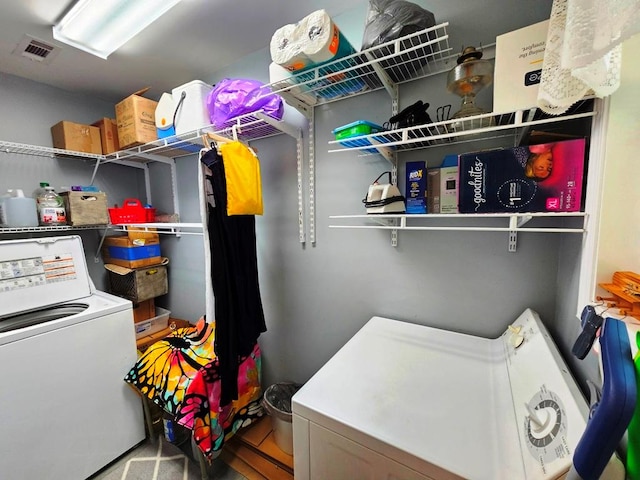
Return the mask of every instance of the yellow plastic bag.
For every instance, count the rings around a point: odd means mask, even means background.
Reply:
[[[263,215],[263,208],[259,160],[252,150],[240,142],[234,141],[219,145],[224,165],[227,194],[227,215]]]

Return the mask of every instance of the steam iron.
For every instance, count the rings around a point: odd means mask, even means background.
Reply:
[[[601,319],[592,307],[588,306],[583,311],[581,318],[583,333],[574,346],[573,353],[580,358],[584,358],[584,351],[590,349],[597,336],[597,329],[601,328],[600,340],[602,357],[603,381],[602,394],[592,405],[586,429],[575,450],[572,467],[565,479],[570,480],[625,479],[624,466],[616,454],[617,446],[627,430],[635,409],[637,397],[635,370],[626,325],[621,321],[611,318]]]
[[[369,187],[366,197],[362,200],[366,208],[367,214],[403,213],[406,211],[405,198],[400,192],[397,186],[391,183],[391,172],[388,171],[381,174]],[[379,184],[378,182],[385,174],[389,174],[389,183],[385,184]]]

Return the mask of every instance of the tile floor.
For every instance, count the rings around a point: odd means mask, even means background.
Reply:
[[[246,477],[237,472],[219,459],[214,460],[211,466],[207,468],[206,477],[202,475],[199,463],[193,456],[189,441],[179,447],[167,442],[161,435],[153,443],[149,438],[94,475],[88,480],[201,480],[205,479],[220,480],[247,480]]]

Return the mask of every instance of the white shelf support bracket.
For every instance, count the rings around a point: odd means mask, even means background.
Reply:
[[[296,142],[297,170],[297,190],[298,212],[299,234],[299,239],[300,243],[305,243],[306,239],[305,234],[304,201],[303,200],[303,173],[304,169],[303,152],[303,145],[302,132],[299,130]]]
[[[509,227],[508,250],[510,252],[516,252],[517,248],[517,229],[519,225],[519,221],[518,217],[514,215],[509,217]]]
[[[511,230],[509,231],[508,250],[510,252],[516,252],[517,248],[517,231],[515,230]]]
[[[366,56],[371,66],[374,70],[381,81],[384,87],[390,95],[392,102],[392,115],[398,114],[398,87],[396,83],[392,81],[390,77],[382,67],[375,57],[373,57],[371,53],[367,52]]]
[[[309,157],[308,164],[309,175],[308,184],[309,190],[308,194],[309,198],[309,239],[312,245],[314,245],[316,241],[315,222],[315,200],[316,196],[315,191],[315,135],[314,131],[315,125],[314,110],[312,109],[308,118],[309,120],[309,136],[308,141],[309,147]]]
[[[170,164],[171,184],[173,205],[174,213],[180,215],[180,211],[178,195],[177,178],[177,169],[175,159],[171,159],[174,160]],[[181,237],[179,228],[176,232],[176,237]]]
[[[146,196],[146,203],[152,205],[151,187],[149,169],[147,164],[145,164],[144,169],[145,190]],[[173,184],[173,179],[172,182]]]

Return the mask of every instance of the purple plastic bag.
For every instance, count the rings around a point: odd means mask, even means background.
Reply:
[[[207,97],[207,107],[211,123],[217,127],[222,127],[230,120],[239,116],[261,110],[265,114],[281,121],[284,111],[284,105],[280,96],[271,92],[268,86],[256,80],[238,78],[234,79],[225,78],[216,84]]]

